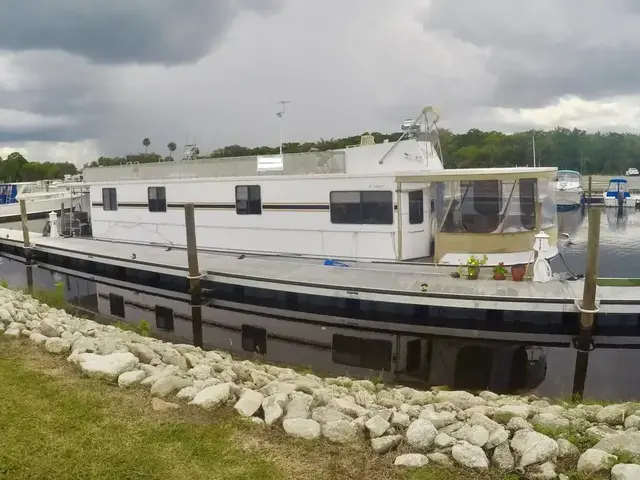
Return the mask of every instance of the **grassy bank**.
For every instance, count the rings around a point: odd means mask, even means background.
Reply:
[[[402,470],[393,466],[393,459],[404,450],[380,456],[373,453],[365,443],[345,447],[332,445],[323,440],[312,442],[293,439],[277,428],[267,429],[242,420],[230,410],[220,409],[210,412],[184,405],[179,410],[161,413],[152,411],[150,393],[145,389],[123,390],[114,385],[83,377],[64,359],[48,355],[27,341],[8,341],[0,338],[0,433],[0,479],[24,480],[129,479],[134,480],[169,479],[290,479],[447,480],[471,478],[482,480],[520,479],[516,473],[485,472],[481,474],[464,469],[429,466],[419,470]]]

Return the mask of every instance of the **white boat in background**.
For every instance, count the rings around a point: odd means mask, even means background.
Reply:
[[[628,189],[628,183],[626,179],[622,178],[612,178],[609,183],[608,189],[603,194],[605,207],[618,207],[621,201],[623,208],[635,208],[637,202],[639,198],[636,196],[632,196]]]
[[[572,170],[559,170],[557,176],[555,183],[556,197],[558,211],[567,211],[576,209],[581,205],[583,193],[580,173]]]
[[[21,221],[19,200],[25,200],[27,209],[27,220],[48,218],[50,211],[59,211],[63,204],[65,209],[76,207],[80,199],[80,194],[72,194],[64,182],[39,181],[37,182],[21,182],[0,184],[0,223],[7,223]]]

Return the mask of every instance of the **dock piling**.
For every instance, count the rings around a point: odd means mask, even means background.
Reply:
[[[589,175],[588,180],[588,192],[589,204],[591,204],[592,192],[592,175]]]
[[[200,280],[201,276],[199,269],[196,236],[194,203],[187,203],[185,206],[185,217],[188,263],[191,300],[192,327],[193,331],[193,344],[198,347],[203,347],[202,320],[202,293]]]
[[[572,394],[574,399],[579,399],[583,396],[588,364],[589,354],[591,347],[594,318],[599,309],[596,304],[598,262],[599,252],[600,224],[601,209],[589,209],[588,218],[587,262],[584,283],[583,297],[581,303],[577,305],[580,312],[580,330],[576,345],[577,350]]]
[[[27,283],[27,287],[30,292],[33,288],[32,256],[29,232],[27,211],[25,199],[19,201],[23,239],[23,244],[25,252],[25,260]]]

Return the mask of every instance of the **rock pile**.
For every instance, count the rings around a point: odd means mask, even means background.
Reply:
[[[171,344],[76,317],[44,305],[22,293],[0,288],[0,331],[7,338],[27,338],[53,354],[64,355],[86,375],[101,377],[124,388],[139,384],[150,388],[156,411],[180,408],[177,399],[207,410],[229,405],[240,415],[258,424],[273,427],[281,425],[288,435],[311,440],[323,437],[336,445],[367,441],[375,452],[383,454],[402,446],[404,453],[395,459],[396,466],[421,467],[430,464],[457,465],[480,470],[491,467],[507,471],[516,470],[538,480],[557,478],[558,461],[572,458],[577,470],[587,473],[610,471],[614,480],[640,479],[640,454],[640,404],[562,406],[534,396],[522,397],[483,392],[477,395],[462,391],[421,391],[406,387],[388,387],[365,380],[354,380],[344,377],[323,379],[311,374],[300,374],[288,368],[235,360],[225,352],[205,351],[190,345]],[[561,437],[565,431],[570,439],[587,439],[592,447],[583,452],[567,439],[547,436],[535,429]]]

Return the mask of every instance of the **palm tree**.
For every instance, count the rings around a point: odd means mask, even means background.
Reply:
[[[149,138],[144,138],[142,143],[145,148],[145,155],[147,154],[147,150],[151,143]]]
[[[177,148],[177,147],[176,143],[173,142],[169,142],[171,143],[168,143],[167,148],[168,148],[170,153],[169,155],[172,159],[172,154]]]

